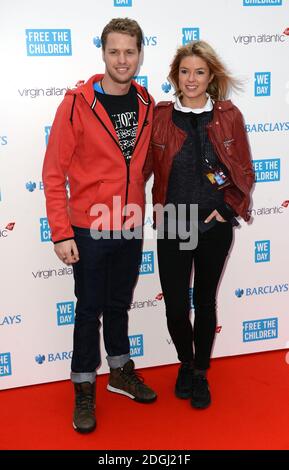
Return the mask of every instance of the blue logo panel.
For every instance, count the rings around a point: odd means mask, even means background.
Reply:
[[[255,241],[255,263],[265,262],[269,262],[270,260],[270,240],[261,240],[259,241]]]
[[[11,356],[9,352],[5,353],[0,353],[0,377],[12,375]]]
[[[153,274],[154,272],[154,252],[152,251],[147,251],[142,253],[142,260],[139,271],[139,274]]]
[[[130,356],[132,357],[143,356],[144,354],[143,339],[143,335],[141,334],[139,335],[137,335],[129,336],[130,350]]]
[[[71,33],[70,29],[26,29],[26,38],[27,56],[71,56],[72,54]]]
[[[133,78],[139,85],[144,87],[147,88],[148,88],[148,77],[146,76],[134,76]]]
[[[48,142],[50,134],[51,126],[45,126],[44,131],[45,129],[45,143],[47,147],[48,143]]]
[[[200,32],[199,28],[195,27],[193,28],[182,28],[182,44],[185,45],[188,43],[190,43],[192,41],[199,40],[200,38]]]
[[[260,6],[282,6],[282,0],[243,0],[243,6],[251,6],[255,7]]]
[[[254,92],[255,96],[270,96],[271,94],[271,72],[257,72],[255,73],[255,77]]]
[[[114,0],[114,6],[117,7],[132,7],[132,0]]]
[[[278,318],[269,318],[265,319],[248,321],[243,322],[243,342],[261,341],[265,340],[278,338]]]
[[[255,180],[257,183],[266,182],[271,182],[280,181],[280,159],[276,158],[276,159],[253,160],[253,164],[255,173]]]
[[[74,323],[74,318],[75,314],[74,309],[74,303],[75,302],[72,301],[68,302],[64,302],[58,303],[56,304],[57,308],[57,322],[58,326],[61,326]]]
[[[41,242],[47,242],[51,241],[51,234],[50,229],[47,218],[40,218],[40,232]]]

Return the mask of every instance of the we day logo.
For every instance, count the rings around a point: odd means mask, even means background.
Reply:
[[[70,301],[66,302],[60,302],[56,304],[57,314],[57,325],[60,326],[71,324],[74,324],[75,310],[73,301]]]
[[[132,357],[143,356],[144,354],[143,339],[143,335],[141,334],[139,335],[137,335],[129,336],[130,350],[130,356]]]
[[[260,241],[255,241],[255,263],[265,262],[269,262],[270,260],[270,240],[258,240]]]
[[[254,92],[255,96],[270,96],[271,94],[271,72],[257,72],[255,73],[255,77]]]

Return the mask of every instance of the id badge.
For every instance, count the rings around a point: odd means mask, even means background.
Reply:
[[[230,183],[229,177],[227,176],[223,170],[219,167],[215,167],[215,168],[211,165],[207,159],[205,159],[207,165],[205,169],[205,176],[207,177],[211,184],[215,185],[218,190],[226,187],[231,184]]]

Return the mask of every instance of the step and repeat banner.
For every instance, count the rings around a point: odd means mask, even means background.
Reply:
[[[112,17],[131,17],[139,22],[144,32],[144,56],[136,80],[147,87],[156,101],[173,99],[173,91],[167,79],[169,65],[178,46],[199,38],[208,41],[217,51],[233,74],[244,83],[244,91],[231,97],[243,113],[251,146],[256,176],[251,208],[252,224],[243,223],[234,233],[234,242],[218,292],[218,323],[213,357],[236,355],[289,347],[289,256],[288,241],[289,219],[289,157],[288,153],[289,119],[289,0],[106,0],[69,0],[41,2],[37,0],[11,0],[0,5],[1,84],[0,95],[0,389],[65,379],[69,378],[75,305],[72,268],[62,264],[54,254],[45,209],[45,201],[41,176],[43,159],[56,109],[68,88],[74,87],[76,83],[104,70],[100,39],[103,28]],[[152,228],[151,179],[147,186],[147,209],[145,221],[145,239],[139,279],[131,306],[129,331],[132,357],[139,368],[177,362],[176,353],[166,326],[164,302],[158,276],[155,234]],[[99,372],[105,374],[108,370],[102,343],[102,365]]]

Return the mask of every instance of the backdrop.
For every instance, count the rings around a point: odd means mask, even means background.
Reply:
[[[251,145],[256,175],[252,206],[253,224],[241,223],[241,227],[235,230],[234,243],[218,293],[218,324],[213,356],[217,357],[284,348],[289,346],[288,277],[289,252],[288,247],[289,182],[288,149],[289,64],[288,57],[289,13],[288,0],[109,0],[52,0],[48,2],[12,0],[0,4],[1,81],[0,152],[0,248],[1,252],[0,345],[0,389],[69,378],[75,303],[73,288],[72,269],[62,264],[54,255],[46,213],[41,173],[43,159],[56,108],[63,98],[66,89],[104,69],[101,52],[100,35],[105,24],[113,17],[131,17],[139,22],[144,32],[144,58],[136,80],[147,87],[157,101],[172,99],[172,90],[167,80],[169,65],[178,46],[199,38],[206,40],[214,47],[235,76],[243,80],[245,92],[231,97],[243,112]],[[151,207],[148,206],[145,223],[146,236],[140,273],[131,308],[129,330],[132,356],[139,368],[176,362],[177,357],[166,327],[164,304],[159,281],[154,235],[151,227]],[[102,365],[99,373],[108,372],[102,343]],[[151,180],[147,187],[148,203],[152,184]]]

